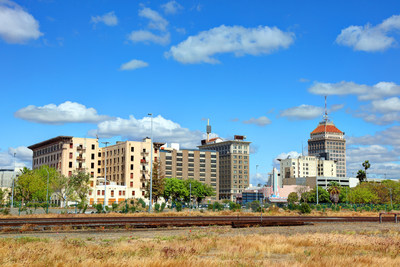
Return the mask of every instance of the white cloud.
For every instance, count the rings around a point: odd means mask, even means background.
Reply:
[[[104,14],[106,15],[100,16],[92,16],[91,18],[91,22],[95,24],[102,22],[103,23],[108,26],[116,26],[118,23],[118,19],[114,12],[115,11],[111,11],[111,12]]]
[[[44,106],[38,106],[30,105],[17,111],[14,115],[15,117],[34,122],[48,124],[80,123],[96,123],[110,118],[104,115],[98,115],[96,110],[93,108],[87,108],[84,105],[74,102],[67,101],[57,106],[58,105],[53,104],[49,104]]]
[[[151,117],[145,117],[141,119],[137,119],[132,115],[127,119],[119,118],[109,121],[104,121],[98,124],[97,130],[92,130],[89,134],[94,136],[96,134],[100,137],[109,138],[115,136],[121,136],[129,139],[140,140],[147,136],[150,137],[151,133]],[[182,147],[189,148],[194,148],[201,144],[201,140],[205,138],[205,133],[198,131],[193,131],[182,127],[177,123],[170,120],[166,119],[160,115],[153,118],[153,139],[158,142],[173,143],[180,143]]]
[[[172,46],[169,52],[165,53],[167,57],[172,56],[176,61],[187,64],[202,63],[202,62],[214,64],[220,62],[212,56],[217,54],[228,53],[233,53],[237,56],[242,56],[246,54],[255,55],[268,54],[280,48],[287,48],[294,42],[294,34],[289,32],[284,32],[275,27],[261,26],[254,28],[247,28],[240,26],[229,26],[221,25],[221,26],[202,32],[195,36],[191,36],[176,46]]]
[[[143,8],[143,9],[139,11],[139,16],[149,19],[150,21],[148,25],[149,28],[158,30],[162,31],[166,31],[166,27],[168,26],[168,21],[163,18],[159,13],[149,8]]]
[[[15,166],[17,170],[22,168],[25,167],[32,168],[32,151],[26,147],[22,146],[15,148],[10,147],[7,152],[9,153],[0,151],[0,169],[13,169],[14,167],[14,153],[16,153],[15,156]]]
[[[399,178],[400,168],[400,139],[397,137],[400,136],[400,126],[394,126],[378,132],[373,135],[367,135],[359,137],[351,137],[347,139],[348,148],[347,149],[347,174],[354,177],[358,170],[362,168],[361,164],[366,160],[369,160],[371,164],[371,169],[368,170],[368,177],[383,177],[385,173],[388,178]]]
[[[24,43],[27,41],[33,39],[35,40],[44,34],[39,31],[39,22],[30,14],[23,10],[20,6],[15,3],[11,1],[4,0],[0,2],[0,37],[8,43]]]
[[[271,120],[265,116],[262,116],[258,118],[251,118],[248,120],[242,122],[245,124],[254,124],[258,126],[260,126],[262,127],[267,125],[271,123]]]
[[[394,15],[376,26],[372,26],[368,24],[364,26],[351,26],[342,30],[339,36],[337,37],[336,42],[341,45],[353,47],[354,50],[370,52],[383,51],[393,46],[397,42],[393,37],[389,36],[389,32],[395,32],[400,29],[400,15]]]
[[[362,84],[358,84],[351,82],[342,81],[338,83],[323,83],[317,82],[312,85],[308,90],[309,92],[314,94],[326,96],[333,95],[357,95],[359,100],[365,101],[370,100],[379,99],[384,97],[395,96],[400,94],[400,86],[392,82],[380,82],[374,85],[370,86]]]
[[[398,97],[394,97],[392,98],[391,98],[383,100],[376,100],[371,102],[373,110],[380,113],[396,112],[400,112],[400,100]]]
[[[132,41],[134,43],[143,42],[148,43],[152,42],[158,44],[165,45],[169,43],[170,41],[170,34],[166,33],[162,35],[158,35],[154,34],[149,31],[145,30],[137,30],[139,31],[135,31],[131,32],[128,36],[128,39]]]
[[[130,61],[121,65],[120,70],[133,70],[135,69],[147,67],[149,64],[146,62],[139,60],[134,59]]]
[[[165,4],[161,5],[161,6],[166,14],[176,14],[178,11],[183,9],[183,7],[178,3],[174,0],[172,1],[170,1]]]
[[[280,114],[281,117],[286,117],[290,120],[307,120],[314,119],[323,115],[323,108],[321,107],[309,105],[304,105],[304,104],[297,107],[294,107],[283,110]]]
[[[344,108],[344,104],[335,104],[330,107],[328,112],[330,113],[335,112],[339,110]]]
[[[15,152],[15,154],[17,159],[27,162],[31,161],[32,159],[33,151],[28,148],[24,146],[20,146],[16,148],[9,147],[8,152],[10,155],[14,155]]]
[[[382,115],[374,114],[373,114],[369,112],[361,112],[357,111],[354,115],[356,117],[362,118],[365,122],[372,123],[378,125],[387,125],[400,121],[400,113],[396,112],[387,113]]]

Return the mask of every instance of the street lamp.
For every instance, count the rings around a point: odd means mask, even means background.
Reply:
[[[149,196],[150,194],[149,205],[149,213],[151,212],[152,204],[152,183],[153,161],[153,115],[152,113],[148,113],[149,116],[151,116],[151,142],[150,164],[150,189]]]
[[[47,205],[46,206],[46,214],[48,214],[48,209],[49,203],[48,199],[49,185],[49,172],[47,167],[46,169],[45,169],[48,175],[47,176],[47,186],[46,201]]]
[[[106,149],[105,150],[105,167],[104,184],[104,211],[106,211],[106,198],[107,190],[106,192],[107,178],[107,144],[108,146],[109,142],[103,142],[101,143],[105,144]]]
[[[11,208],[15,207],[14,206],[13,204],[14,196],[14,191],[15,175],[15,159],[16,153],[14,153],[14,165],[13,172],[12,187],[12,193]]]
[[[318,189],[318,174],[319,160],[318,162],[319,158],[319,157],[316,156],[316,201],[318,206],[319,202]]]
[[[258,166],[260,165],[256,165],[256,179],[258,179]],[[258,199],[258,188],[256,191],[256,202]]]

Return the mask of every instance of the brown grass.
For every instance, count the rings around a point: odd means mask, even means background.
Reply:
[[[203,229],[179,236],[159,237],[149,239],[121,238],[116,240],[98,239],[77,239],[69,238],[54,240],[35,238],[16,238],[0,239],[0,266],[135,266],[278,266],[400,266],[400,237],[399,232],[370,232],[357,235],[351,232],[347,233],[324,233],[285,235],[275,234],[258,234],[227,236],[220,233],[213,233],[208,229]]]

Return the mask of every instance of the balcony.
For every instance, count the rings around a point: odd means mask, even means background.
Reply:
[[[77,161],[84,162],[85,160],[86,159],[81,156],[79,156],[75,159],[77,159]]]
[[[142,164],[147,164],[147,161],[145,159],[141,159],[140,162]]]
[[[85,151],[86,149],[86,148],[80,145],[78,147],[77,145],[77,150],[80,151]]]
[[[143,156],[148,156],[149,154],[149,152],[142,151],[141,154]]]
[[[148,174],[148,170],[141,170],[141,172],[140,170],[141,174]]]

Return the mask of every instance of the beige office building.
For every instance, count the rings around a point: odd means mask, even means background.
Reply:
[[[161,169],[165,177],[166,178],[191,179],[197,180],[210,186],[215,190],[216,195],[205,200],[219,200],[219,185],[218,181],[219,167],[219,153],[211,150],[190,150],[182,149],[182,151],[176,143],[174,148],[162,148],[160,151],[160,155]]]
[[[290,178],[311,177],[315,177],[317,172],[317,176],[336,177],[336,163],[332,160],[323,160],[314,156],[301,156],[297,158],[289,158],[280,160],[280,171],[281,179]],[[318,169],[316,168],[318,163]]]
[[[245,137],[243,136],[235,135],[234,140],[226,141],[220,138],[215,138],[208,140],[202,140],[202,145],[197,147],[201,150],[216,150],[219,154],[219,199],[229,199],[235,202],[237,193],[241,193],[245,188],[249,187],[249,181],[250,173],[249,169],[250,163],[249,148],[250,142],[244,141]]]
[[[308,141],[308,156],[316,156],[335,161],[337,165],[337,177],[346,177],[346,141],[344,137],[344,132],[340,131],[333,123],[327,119],[323,120],[325,121],[320,122],[317,128],[313,130],[310,134],[310,138]]]
[[[140,142],[132,141],[118,142],[114,145],[100,148],[98,139],[88,138],[80,138],[69,136],[60,136],[55,138],[47,140],[29,147],[33,152],[33,169],[36,169],[43,165],[47,165],[58,170],[62,174],[66,176],[71,176],[74,171],[84,171],[90,174],[92,178],[90,182],[91,189],[89,193],[90,204],[104,202],[104,195],[106,195],[108,204],[115,202],[121,201],[127,198],[139,198],[144,196],[146,184],[150,178],[150,168],[151,140],[147,137]],[[154,143],[153,160],[158,160],[160,143]],[[98,188],[104,184],[105,168],[107,164],[107,192]]]

